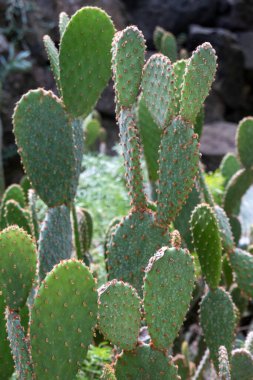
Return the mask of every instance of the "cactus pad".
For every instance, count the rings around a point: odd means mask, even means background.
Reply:
[[[76,117],[81,116],[86,117],[91,111],[110,78],[111,72],[111,45],[114,33],[114,27],[112,22],[108,15],[101,9],[94,7],[84,7],[75,13],[71,18],[61,39],[59,56],[60,68],[60,79],[64,103],[69,113]]]
[[[7,305],[12,309],[16,310],[22,307],[25,303],[32,286],[35,277],[37,261],[36,256],[36,248],[30,236],[23,230],[15,226],[11,226],[0,232],[0,286]]]
[[[230,224],[227,216],[225,212],[222,208],[217,205],[214,208],[215,215],[217,220],[221,239],[222,247],[225,253],[229,253],[233,252],[235,245],[233,236]]]
[[[140,299],[135,289],[128,284],[114,280],[106,284],[99,289],[99,301],[98,316],[99,328],[105,339],[109,339],[112,343],[125,350],[133,350],[137,344],[140,326],[141,317],[140,308]]]
[[[231,365],[231,379],[234,380],[253,380],[253,357],[247,350],[243,349],[237,349],[232,352]]]
[[[10,344],[11,349],[15,364],[16,373],[19,380],[33,380],[33,370],[30,356],[28,339],[26,338],[24,330],[21,324],[19,314],[14,311],[7,308],[6,311],[6,316],[8,337]]]
[[[214,50],[210,44],[206,42],[198,47],[192,54],[191,58],[188,60],[186,68],[182,87],[181,106],[180,114],[182,118],[192,123],[194,123],[203,103],[209,92],[216,72],[216,62],[217,58]]]
[[[250,169],[253,167],[253,153],[250,144],[248,142],[253,140],[253,117],[246,117],[240,122],[237,130],[237,134],[236,138],[238,154],[239,154],[239,158],[242,164],[245,168]]]
[[[7,336],[6,326],[6,322],[4,314],[5,308],[5,304],[4,299],[0,291],[0,343],[1,341],[0,348],[0,368],[1,380],[9,380],[14,371],[14,364],[9,343]]]
[[[59,16],[59,27],[60,37],[62,38],[63,35],[65,31],[69,21],[69,17],[66,12],[61,12]]]
[[[112,46],[112,50],[113,54],[112,59],[112,64],[113,68],[116,98],[120,105],[125,107],[129,107],[135,103],[139,90],[144,62],[145,46],[145,42],[143,34],[134,26],[130,26],[125,29],[115,34]]]
[[[143,72],[142,86],[143,92],[143,98],[149,111],[151,114],[154,120],[160,128],[163,128],[169,124],[174,115],[175,107],[175,94],[173,78],[173,68],[169,59],[161,54],[154,54],[147,62],[144,67]]]
[[[86,354],[88,346],[92,339],[92,330],[96,324],[97,304],[97,295],[95,287],[95,281],[88,269],[81,262],[70,260],[62,262],[53,269],[42,284],[35,299],[31,314],[30,334],[31,338],[31,352],[34,365],[34,371],[38,379],[42,380],[53,379],[73,379],[81,365],[82,361]]]
[[[51,38],[47,35],[46,34],[43,38],[43,40],[45,48],[50,64],[51,69],[56,83],[59,93],[61,93],[60,78],[59,58],[59,54],[57,49],[54,43]]]
[[[59,206],[54,208],[50,208],[47,212],[45,219],[43,222],[41,229],[39,242],[38,243],[39,247],[38,251],[39,255],[39,272],[40,280],[43,280],[47,273],[53,269],[54,265],[58,264],[62,260],[71,258],[72,252],[72,230],[70,218],[70,211],[68,207],[64,206]]]
[[[238,248],[236,248],[234,252],[229,256],[231,265],[234,272],[236,276],[236,282],[237,282],[240,289],[246,294],[250,297],[253,298],[253,256],[249,253]]]
[[[234,329],[235,331],[237,317],[236,316],[235,307],[229,294],[219,287],[213,291],[209,291],[204,297],[200,306],[200,320],[206,342],[210,352],[210,356],[217,370],[219,365],[218,361],[219,353],[219,347],[224,345],[227,350],[228,354],[230,354],[232,347],[234,336]]]
[[[228,354],[226,348],[227,347],[221,346],[219,349],[219,380],[231,380],[230,371],[230,366],[228,358]]]
[[[6,223],[8,226],[12,225],[16,225],[23,229],[30,235],[32,235],[30,221],[30,216],[29,212],[28,212],[22,208],[20,206],[16,201],[11,200],[6,203],[5,208],[5,217]]]
[[[220,168],[222,176],[225,178],[225,183],[227,183],[230,179],[241,167],[240,163],[236,156],[232,153],[227,153],[223,158],[220,165]]]
[[[146,274],[144,280],[144,304],[145,316],[152,342],[155,348],[164,350],[169,348],[172,344],[183,322],[189,307],[194,284],[194,269],[193,260],[188,251],[178,248],[162,248],[151,258],[146,269]]]
[[[108,265],[109,279],[118,279],[131,284],[138,292],[141,296],[143,282],[144,272],[149,260],[158,249],[169,244],[170,238],[167,230],[156,225],[154,221],[154,217],[152,213],[148,211],[133,211],[119,223],[116,228],[108,245]]]
[[[165,32],[162,37],[161,42],[161,47],[160,49],[161,53],[168,57],[171,61],[171,62],[175,62],[177,59],[177,42],[175,37],[172,33],[168,32]]]
[[[16,107],[14,114],[14,129],[17,143],[23,164],[32,184],[32,186],[43,201],[50,207],[70,202],[75,195],[78,178],[76,171],[76,155],[75,151],[76,147],[73,136],[73,132],[62,104],[60,100],[51,93],[41,89],[30,91],[21,98]]]
[[[205,204],[201,204],[195,208],[192,214],[191,222],[191,226],[193,241],[194,246],[199,258],[201,269],[206,281],[210,288],[215,289],[219,284],[221,276],[221,270],[222,266],[221,257],[221,253],[222,249],[220,236],[219,229],[216,217],[213,211],[209,205]]]
[[[158,186],[159,188],[157,202],[157,223],[166,225],[174,220],[181,209],[186,199],[194,184],[195,175],[197,174],[199,158],[199,145],[197,137],[191,126],[178,117],[172,123],[168,128],[166,128],[162,137],[159,155],[159,160],[160,164],[159,169],[159,181]]]
[[[181,380],[177,372],[177,368],[172,362],[171,357],[167,357],[164,353],[155,350],[147,344],[141,345],[135,350],[130,352],[123,352],[118,358],[116,364],[116,370],[115,372],[117,380],[159,380],[163,379],[174,380]]]
[[[159,52],[161,48],[161,44],[162,38],[164,34],[165,33],[166,33],[165,29],[159,26],[156,26],[156,27],[153,34],[153,39],[155,47]]]
[[[176,108],[178,114],[180,110],[181,90],[183,82],[184,75],[187,62],[187,60],[182,60],[184,59],[176,61],[173,65],[174,75],[175,96],[176,104]]]

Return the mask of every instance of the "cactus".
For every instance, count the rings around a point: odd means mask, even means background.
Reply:
[[[81,116],[86,117],[91,111],[107,83],[110,77],[110,72],[111,56],[110,49],[112,40],[114,33],[114,27],[112,22],[106,13],[100,9],[95,7],[84,7],[75,13],[68,23],[61,39],[59,52],[60,78],[63,100],[67,110],[72,116],[77,117]]]
[[[5,208],[5,218],[7,226],[14,225],[16,225],[23,229],[30,235],[31,235],[30,214],[25,210],[20,207],[18,203],[13,200],[11,200],[6,203]]]
[[[229,361],[228,358],[228,354],[225,346],[220,346],[219,351],[219,380],[231,380],[230,369]]]
[[[128,284],[114,280],[104,285],[98,290],[99,296],[99,303],[98,313],[99,329],[104,336],[113,343],[125,350],[133,350],[137,344],[139,332],[141,315],[140,310],[140,299],[135,289]]]
[[[165,354],[155,350],[150,346],[145,344],[137,347],[135,351],[129,352],[123,352],[117,359],[115,371],[116,376],[117,380],[122,380],[126,379],[133,380],[145,380],[160,379],[181,380],[177,373],[177,369],[172,362],[172,359]]]
[[[218,224],[221,240],[222,248],[224,252],[229,254],[229,253],[233,252],[235,245],[234,239],[229,220],[225,212],[222,208],[217,205],[214,208],[215,214]]]
[[[45,35],[43,38],[44,45],[46,50],[47,54],[53,74],[59,93],[61,93],[60,76],[59,57],[59,53],[54,43],[50,37],[51,36]]]
[[[24,306],[35,278],[37,264],[36,251],[34,243],[30,237],[25,231],[15,226],[11,226],[0,232],[0,249],[1,253],[0,258],[0,286],[6,303],[11,309],[18,310],[23,306]]]
[[[253,378],[253,358],[251,354],[248,351],[244,349],[236,349],[232,352],[231,365],[231,379],[234,380],[252,380]]]
[[[210,352],[210,356],[213,361],[216,368],[218,371],[219,364],[218,360],[219,356],[219,347],[224,345],[229,355],[232,349],[232,346],[237,319],[235,307],[229,294],[219,287],[213,291],[210,290],[204,297],[200,306],[200,321],[206,342]]]
[[[189,253],[180,248],[163,248],[156,253],[150,260],[146,270],[146,274],[144,280],[144,304],[145,316],[152,342],[155,348],[163,350],[168,349],[173,342],[182,324],[189,306],[194,285],[194,270],[193,261]],[[184,266],[184,271],[181,270]],[[180,303],[177,302],[180,298]]]
[[[34,365],[34,370],[36,377],[42,380],[47,379],[50,375],[50,379],[66,378],[71,379],[75,376],[83,358],[87,351],[88,345],[92,339],[92,330],[96,324],[97,306],[97,297],[95,281],[87,268],[80,262],[72,260],[62,262],[55,267],[42,284],[35,299],[31,314],[30,328],[31,350],[31,354]]]
[[[60,37],[62,38],[63,35],[69,22],[69,17],[66,12],[61,12],[59,16],[59,27]]]
[[[230,179],[241,167],[240,163],[235,155],[231,153],[227,153],[223,158],[221,163],[220,165],[220,169],[222,174],[225,179],[225,184],[227,184]]]
[[[9,379],[13,372],[14,364],[11,352],[9,345],[8,336],[6,330],[6,323],[4,314],[5,308],[5,304],[3,296],[0,293],[0,343],[1,341],[0,348],[0,368],[1,378],[4,380],[9,380]]]
[[[165,32],[162,37],[160,49],[161,53],[168,57],[171,61],[171,62],[175,62],[177,59],[177,42],[175,37],[172,33],[168,32]]]
[[[209,286],[213,289],[217,288],[219,284],[221,276],[221,242],[219,230],[217,221],[214,213],[210,206],[206,204],[201,204],[194,209],[191,220],[191,226],[194,246],[199,258],[200,263],[202,272]]]
[[[249,253],[238,248],[236,248],[233,253],[232,252],[229,258],[230,258],[230,262],[233,270],[236,276],[236,280],[241,290],[250,297],[252,298],[253,296],[253,256]]]
[[[250,149],[248,142],[252,140],[253,136],[253,117],[249,117],[245,118],[240,122],[237,130],[237,134],[236,138],[237,142],[237,146],[239,158],[243,166],[247,169],[251,169],[253,165],[253,158],[252,149]]]

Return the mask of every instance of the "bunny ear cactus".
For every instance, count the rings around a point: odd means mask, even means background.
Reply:
[[[111,63],[111,55],[110,48],[115,30],[112,22],[108,15],[100,9],[95,7],[84,7],[78,11],[71,18],[66,27],[60,43],[59,59],[60,69],[60,81],[62,90],[63,100],[67,110],[73,117],[86,117],[91,111],[109,80],[111,73],[110,67]]]
[[[233,350],[232,354],[231,363],[231,380],[252,380],[253,378],[253,358],[251,354],[246,350],[242,348],[243,349],[237,349]]]
[[[62,262],[56,266],[45,279],[41,286],[35,299],[31,314],[30,330],[31,348],[31,353],[34,365],[34,371],[37,378],[42,380],[47,379],[73,379],[81,365],[81,363],[87,352],[88,346],[92,339],[92,330],[95,326],[97,313],[97,297],[95,281],[88,269],[81,262],[73,260],[68,260]]]
[[[69,17],[66,12],[61,12],[59,16],[59,27],[60,37],[62,38],[63,35],[69,22]]]
[[[248,297],[252,298],[253,296],[253,258],[252,254],[249,253],[238,248],[236,248],[233,253],[231,253],[229,257],[231,265],[236,277],[236,280],[240,288]]]
[[[243,166],[247,169],[252,169],[253,167],[253,155],[252,150],[249,145],[249,141],[252,141],[253,137],[253,117],[249,117],[245,118],[240,122],[237,130],[237,134],[236,138],[237,142],[237,147],[239,158]]]
[[[48,59],[50,63],[50,65],[59,93],[61,93],[60,76],[59,57],[59,53],[54,43],[50,37],[51,36],[45,35],[43,38],[43,40],[46,52],[47,52]]]
[[[230,366],[228,358],[228,354],[225,346],[220,346],[219,351],[219,380],[231,380],[230,370]]]
[[[7,226],[14,225],[16,225],[23,229],[30,235],[32,235],[31,229],[30,216],[29,212],[20,207],[18,203],[12,200],[11,200],[6,203],[5,208],[5,218]]]

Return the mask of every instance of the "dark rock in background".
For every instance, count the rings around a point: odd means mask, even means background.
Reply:
[[[206,122],[208,126],[205,133],[213,127],[213,123],[222,122],[214,127],[214,135],[226,127],[226,133],[223,137],[229,144],[225,145],[218,140],[214,143],[225,147],[229,150],[233,149],[234,128],[223,122],[237,123],[243,116],[253,115],[253,0],[95,0],[91,1],[83,0],[26,0],[23,4],[23,9],[18,9],[18,2],[8,2],[0,0],[0,21],[2,28],[0,38],[0,54],[7,58],[11,44],[15,43],[17,52],[27,50],[31,53],[32,70],[27,73],[13,73],[4,79],[0,104],[0,117],[3,123],[4,131],[4,141],[5,168],[8,172],[7,184],[18,179],[15,167],[15,174],[10,162],[14,162],[13,166],[17,164],[17,158],[12,131],[11,116],[16,102],[24,92],[32,88],[41,87],[56,90],[43,47],[42,36],[48,33],[58,45],[59,40],[58,27],[58,16],[61,11],[65,11],[71,15],[78,9],[83,6],[89,5],[101,7],[109,13],[118,29],[123,29],[126,25],[133,24],[137,25],[144,33],[149,49],[153,49],[152,35],[154,28],[158,25],[173,32],[183,43],[183,47],[191,51],[205,41],[211,42],[217,52],[219,66],[215,83],[206,103]],[[108,132],[108,147],[112,146],[117,135],[117,129],[114,118],[114,94],[111,82],[99,101],[97,107],[103,118],[105,127]],[[213,134],[210,134],[204,145],[212,147]],[[12,13],[7,14],[7,5],[13,3]],[[226,153],[224,149],[216,149],[220,152]],[[207,149],[209,156],[212,150]]]

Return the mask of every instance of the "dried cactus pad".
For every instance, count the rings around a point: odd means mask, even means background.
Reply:
[[[241,290],[251,298],[253,298],[253,258],[252,254],[249,253],[238,248],[235,249],[235,250],[229,257],[232,268],[236,276],[236,281]]]
[[[116,370],[115,372],[117,380],[160,380],[164,379],[169,380],[178,380],[182,379],[178,376],[177,367],[173,365],[170,357],[168,357],[163,353],[154,349],[147,344],[139,346],[136,350],[129,352],[123,352],[118,358],[116,364]]]
[[[87,352],[88,346],[91,343],[93,334],[92,330],[95,326],[97,313],[97,294],[95,286],[95,281],[87,267],[79,261],[71,260],[67,260],[62,262],[53,269],[42,284],[35,299],[31,314],[30,332],[31,340],[31,351],[36,378],[43,380],[50,379],[54,380],[61,379],[74,379]]]
[[[113,280],[106,284],[99,289],[99,305],[98,312],[99,328],[105,338],[110,340],[112,343],[125,350],[133,350],[137,344],[140,326],[141,317],[140,308],[140,299],[135,289],[129,284],[115,280]]]
[[[220,346],[224,346],[226,348],[229,355],[231,351],[234,337],[234,332],[236,325],[236,316],[235,307],[229,294],[221,288],[218,288],[213,291],[209,291],[204,297],[200,306],[200,320],[206,342],[210,352],[210,356],[213,361],[216,368],[218,371],[219,363],[218,359],[219,355],[219,350]]]
[[[209,92],[215,75],[217,58],[214,50],[210,44],[206,42],[198,47],[193,53],[186,66],[182,87],[181,104],[180,114],[182,118],[192,123],[194,123],[203,103]]]
[[[75,195],[78,178],[75,149],[77,149],[74,139],[72,127],[70,123],[60,100],[49,91],[40,89],[30,91],[22,97],[18,103],[14,112],[14,129],[16,140],[24,167],[33,187],[42,200],[50,207],[71,202]]]
[[[145,42],[142,32],[138,30],[138,28],[134,26],[130,26],[125,29],[115,34],[112,47],[113,56],[112,57],[112,65],[114,77],[116,96],[117,100],[121,106],[129,107],[135,102],[139,91],[142,73],[142,68],[144,64]]]
[[[108,265],[109,279],[116,279],[129,283],[137,290],[139,295],[141,295],[143,282],[144,272],[149,260],[158,249],[169,244],[170,238],[167,230],[156,225],[154,221],[154,217],[152,213],[148,211],[133,211],[123,221],[118,224],[108,245]]]
[[[37,264],[36,249],[35,245],[30,236],[22,229],[16,226],[11,226],[0,232],[0,286],[7,305],[12,309],[17,310],[22,307],[25,303],[31,289],[35,277]]]
[[[146,274],[144,280],[144,304],[145,316],[152,342],[155,348],[160,349],[168,349],[172,344],[184,320],[186,314],[188,310],[194,285],[194,267],[193,260],[188,251],[178,248],[162,248],[150,259],[149,264],[146,269]]]
[[[70,20],[62,37],[60,45],[59,61],[60,63],[60,79],[64,103],[69,113],[75,117],[81,116],[86,117],[91,111],[107,83],[111,75],[111,45],[114,33],[114,27],[112,22],[108,15],[101,9],[94,7],[84,7],[75,13]]]

